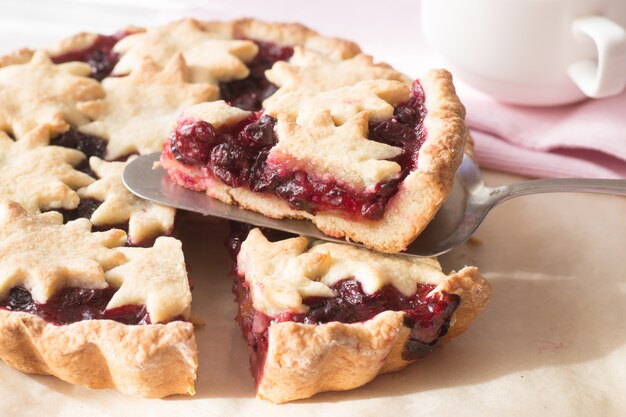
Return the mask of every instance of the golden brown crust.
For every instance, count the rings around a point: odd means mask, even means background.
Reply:
[[[467,266],[457,273],[450,275],[446,281],[439,285],[435,290],[461,296],[461,302],[452,318],[448,332],[443,339],[445,341],[455,337],[466,331],[473,320],[475,320],[486,305],[492,293],[491,285],[481,276],[477,268],[472,266]]]
[[[90,47],[98,38],[99,34],[90,32],[81,32],[60,40],[50,47],[44,50],[52,57],[56,57],[67,53],[81,50]],[[5,66],[19,64],[24,64],[29,62],[34,54],[35,50],[27,48],[23,48],[9,53],[0,57],[0,68]],[[129,26],[123,30],[127,35],[144,31],[144,29],[137,27]]]
[[[23,64],[27,63],[31,60],[33,55],[35,51],[27,48],[23,48],[18,50],[14,51],[0,57],[0,68],[10,65]]]
[[[23,372],[46,375],[53,375],[67,382],[94,388],[114,388],[124,393],[149,398],[158,398],[175,394],[193,395],[197,366],[197,352],[192,323],[178,321],[165,324],[141,325],[131,326],[108,320],[88,320],[66,325],[58,326],[46,322],[37,316],[25,313],[0,310],[0,358],[9,365]]]
[[[70,52],[79,51],[91,47],[97,40],[100,35],[98,33],[88,32],[81,32],[60,40],[57,43],[46,49],[50,56],[59,56]],[[128,35],[145,31],[144,29],[139,27],[130,26],[123,29],[122,31]]]
[[[198,22],[207,30],[213,31],[237,38],[247,38],[282,44],[303,46],[337,59],[347,59],[359,53],[360,49],[356,43],[338,38],[320,36],[317,32],[299,23],[272,23],[250,18],[243,18],[229,22],[209,21],[202,21]]]
[[[257,389],[258,396],[276,403],[281,403],[309,397],[320,392],[352,389],[365,384],[379,374],[400,370],[413,361],[403,360],[402,353],[411,331],[404,325],[404,312],[386,311],[363,323],[348,324],[336,322],[314,325],[291,322],[272,323],[268,331],[269,346],[262,378]],[[491,293],[491,287],[475,267],[467,267],[450,276],[438,289],[459,295],[461,299],[460,304],[452,318],[449,329],[444,341],[463,333],[485,306]]]

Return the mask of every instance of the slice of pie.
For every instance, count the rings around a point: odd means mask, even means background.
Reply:
[[[117,229],[92,233],[90,222],[85,218],[63,224],[61,215],[55,211],[33,216],[12,200],[0,200],[0,358],[8,364],[23,372],[55,376],[70,383],[96,388],[115,388],[126,393],[154,398],[175,394],[193,394],[197,365],[197,355],[193,325],[189,322],[191,295],[180,241],[170,237],[159,237],[152,248],[121,248],[126,241],[126,233]]]
[[[178,184],[207,194],[229,204],[236,204],[274,218],[308,218],[329,236],[348,238],[375,250],[394,253],[405,249],[427,225],[449,193],[455,172],[461,160],[468,135],[464,122],[464,110],[455,93],[450,74],[444,70],[432,70],[419,79],[411,81],[387,65],[374,63],[371,57],[355,52],[338,58],[303,46],[288,47],[257,41],[259,53],[248,64],[254,71],[244,80],[220,84],[222,102],[203,103],[184,111],[164,147],[161,164]]]
[[[352,389],[365,384],[379,374],[399,370],[422,356],[437,345],[464,332],[488,302],[492,289],[475,267],[467,267],[446,276],[435,259],[409,258],[377,253],[347,245],[309,241],[305,238],[299,237],[270,242],[258,228],[248,232],[245,228],[229,240],[237,261],[234,290],[239,309],[237,319],[248,342],[251,368],[257,384],[257,396],[278,403],[306,398],[323,391]]]

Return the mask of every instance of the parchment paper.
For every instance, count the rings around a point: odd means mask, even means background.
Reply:
[[[0,416],[226,416],[237,415],[260,416],[452,416],[626,416],[626,227],[626,198],[594,195],[557,194],[525,197],[497,207],[477,232],[475,241],[440,259],[447,269],[457,269],[466,264],[477,265],[495,287],[491,303],[468,332],[403,371],[379,377],[369,384],[353,391],[321,394],[310,399],[279,406],[255,398],[247,360],[246,345],[234,320],[235,306],[231,292],[230,261],[222,243],[227,231],[225,223],[188,215],[181,219],[181,233],[194,284],[193,311],[207,324],[197,330],[200,364],[196,396],[149,400],[134,398],[109,390],[92,390],[67,384],[52,377],[25,375],[0,363]],[[488,182],[494,185],[520,180],[515,177],[488,172]]]

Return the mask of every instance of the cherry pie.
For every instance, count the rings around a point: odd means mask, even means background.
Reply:
[[[229,22],[204,22],[188,19],[149,29],[129,27],[113,35],[80,33],[46,50],[25,49],[0,57],[0,359],[23,372],[54,375],[68,382],[95,388],[115,388],[126,393],[148,397],[194,393],[197,356],[191,313],[191,292],[181,242],[174,237],[175,210],[138,199],[123,187],[122,172],[135,155],[163,150],[161,163],[179,184],[274,217],[307,217],[330,235],[350,238],[387,253],[402,250],[424,227],[447,195],[467,137],[463,114],[448,73],[437,69],[414,81],[366,55],[352,42],[322,36],[300,25],[269,23],[246,19]],[[346,246],[296,238],[269,242],[260,231],[247,228],[230,241],[239,261],[235,290],[239,304],[238,320],[248,341],[259,395],[277,403],[307,397],[319,391],[347,389],[362,385],[379,373],[400,369],[436,344],[465,330],[488,300],[490,287],[472,266],[446,277],[435,260],[409,260]]]
[[[427,353],[441,341],[454,337],[465,331],[486,304],[491,292],[489,285],[474,267],[466,267],[457,273],[446,276],[435,259],[420,259],[373,253],[353,246],[332,243],[312,242],[300,237],[270,242],[259,229],[254,229],[246,236],[240,232],[229,240],[237,261],[234,291],[239,307],[238,321],[248,342],[251,368],[256,380],[258,396],[278,403],[309,397],[322,391],[351,389],[367,383],[378,374],[398,370]]]

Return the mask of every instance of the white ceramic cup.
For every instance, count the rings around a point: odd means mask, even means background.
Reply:
[[[626,0],[422,0],[422,26],[427,40],[441,55],[452,72],[467,84],[505,102],[529,105],[556,105],[576,102],[586,97],[601,98],[620,93],[626,85]]]

